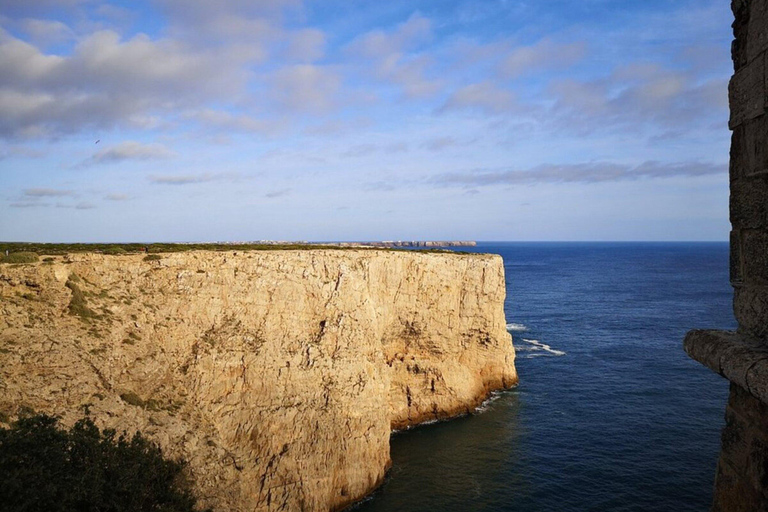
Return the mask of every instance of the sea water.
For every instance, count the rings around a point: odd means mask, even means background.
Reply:
[[[735,329],[728,276],[728,244],[722,243],[503,243],[481,243],[472,251],[498,253],[504,258],[507,287],[505,313],[515,346],[520,383],[516,388],[495,395],[474,415],[394,434],[391,441],[393,465],[385,485],[356,510],[361,511],[698,511],[709,509],[728,386],[725,380],[687,357],[681,345],[685,332],[692,328]]]

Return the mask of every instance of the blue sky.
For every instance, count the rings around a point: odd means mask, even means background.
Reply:
[[[427,1],[173,0],[109,2],[93,0],[0,0],[0,239],[26,241],[144,241],[462,239],[491,240],[727,240],[728,230],[728,177],[727,82],[730,75],[730,10],[726,1],[586,0],[574,1]]]

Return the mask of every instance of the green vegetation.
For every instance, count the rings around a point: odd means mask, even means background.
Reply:
[[[157,261],[161,259],[162,258],[160,255],[156,254],[148,254],[142,259],[145,261]]]
[[[126,249],[121,246],[107,246],[109,247],[104,248],[102,252],[109,255],[114,255],[127,254],[128,252]]]
[[[76,283],[81,281],[75,274],[71,274],[65,285],[65,286],[71,290],[72,295],[68,309],[69,313],[79,317],[83,320],[87,320],[98,316],[88,306],[84,295],[82,291]]]
[[[7,256],[3,255],[0,259],[0,263],[22,264],[25,263],[34,263],[39,261],[39,257],[36,252],[26,251],[22,251],[20,252],[11,252]],[[3,254],[6,249],[3,249]]]
[[[142,408],[151,411],[160,411],[162,410],[172,412],[176,412],[182,405],[174,402],[166,404],[154,399],[144,400],[134,392],[126,392],[119,395],[122,400],[130,405]]]
[[[190,481],[186,473],[184,462],[165,459],[159,447],[138,433],[131,437],[109,429],[102,431],[88,418],[81,419],[69,431],[59,427],[57,419],[46,415],[23,416],[8,429],[0,428],[0,501],[3,509],[37,511],[91,511],[134,512],[153,510],[170,512],[195,510],[195,502]]]
[[[231,251],[237,252],[248,251],[308,250],[326,249],[339,250],[360,250],[399,251],[456,254],[460,252],[435,248],[410,249],[382,247],[344,247],[333,245],[310,244],[302,243],[272,244],[246,243],[241,244],[213,243],[154,243],[150,244],[130,243],[110,244],[92,243],[63,243],[59,244],[49,243],[0,242],[0,250],[3,254],[7,250],[11,252],[24,251],[47,255],[64,255],[70,253],[76,253],[91,252],[109,254],[141,253],[145,250],[149,253],[172,253],[203,250],[220,252]]]

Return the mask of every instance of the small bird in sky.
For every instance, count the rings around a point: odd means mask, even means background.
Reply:
[[[101,139],[96,140],[95,144],[97,144],[101,141],[100,140]]]

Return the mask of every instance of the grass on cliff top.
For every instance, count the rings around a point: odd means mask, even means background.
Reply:
[[[51,255],[64,255],[70,253],[101,253],[111,255],[117,255],[135,253],[141,253],[146,249],[148,253],[172,253],[203,250],[208,251],[261,251],[329,249],[336,250],[367,250],[454,254],[479,254],[467,252],[433,248],[425,249],[412,248],[408,249],[383,247],[346,247],[331,245],[309,244],[233,244],[211,243],[159,243],[145,244],[133,243],[113,244],[91,243],[37,243],[15,242],[0,242],[0,254],[4,254],[7,249],[11,253],[25,253]]]
[[[9,249],[9,253],[6,257],[5,253],[5,249],[3,249],[1,254],[3,254],[0,258],[0,263],[10,263],[15,264],[30,263],[34,263],[39,261],[39,255],[35,252],[29,251],[13,252]]]

